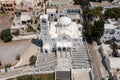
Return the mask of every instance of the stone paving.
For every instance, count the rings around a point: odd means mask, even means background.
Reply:
[[[87,52],[87,50],[85,46],[86,45],[81,45],[79,49],[78,50],[74,50],[73,48],[72,53],[72,62],[71,62],[73,70],[74,69],[79,69],[86,68],[90,68],[90,65],[88,56],[89,56]]]
[[[37,70],[44,71],[44,70],[47,71],[54,70],[55,69],[57,60],[55,54],[44,54],[40,53],[38,56],[38,58],[36,62],[36,66],[34,70],[39,71]]]
[[[83,69],[91,68],[90,64],[89,60],[90,61],[88,57],[89,56],[87,52],[87,50],[84,44],[83,45],[82,44],[78,50],[74,50],[73,48],[71,58],[66,57],[66,58],[65,60],[62,56],[61,60],[59,55],[58,59],[55,54],[56,53],[51,52],[53,53],[48,54],[38,53],[38,57],[36,65],[35,70],[39,72],[39,71],[43,71],[46,70],[44,71],[48,70],[46,71],[54,70],[59,67],[57,66],[59,65],[60,67],[60,63],[61,63],[61,67],[58,68],[61,68],[62,66],[65,67],[63,66],[68,67],[64,64],[70,64],[68,68],[70,69],[71,66],[73,70],[74,69],[81,69],[85,68]],[[70,63],[65,63],[64,60],[68,62]]]

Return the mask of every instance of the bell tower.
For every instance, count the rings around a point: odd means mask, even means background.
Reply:
[[[43,40],[43,44],[47,43],[49,40],[49,35],[48,37],[49,33],[49,26],[48,15],[44,14],[45,15],[41,15],[40,18],[40,23],[41,35],[41,39]]]

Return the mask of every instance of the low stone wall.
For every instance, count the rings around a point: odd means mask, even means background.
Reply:
[[[28,39],[37,38],[39,36],[35,35],[24,35],[26,36],[21,36],[13,37],[12,41],[13,40],[23,40]]]

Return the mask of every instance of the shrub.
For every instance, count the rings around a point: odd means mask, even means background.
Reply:
[[[19,62],[20,58],[20,55],[17,55],[16,57],[16,61],[17,59]]]
[[[35,65],[37,57],[34,55],[32,55],[29,60],[30,61],[30,65]]]
[[[12,40],[12,36],[11,31],[10,29],[5,29],[4,31],[3,29],[0,35],[1,38],[4,42],[8,42]]]
[[[19,30],[17,30],[12,34],[16,36],[20,35],[20,34]]]

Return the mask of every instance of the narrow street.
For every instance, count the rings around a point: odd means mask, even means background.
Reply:
[[[91,63],[93,67],[93,71],[95,80],[102,80],[102,77],[100,69],[100,64],[98,60],[98,57],[94,49],[94,48],[96,44],[96,43],[91,44],[93,45],[89,44],[88,45],[89,50],[91,57]]]
[[[95,51],[98,58],[99,63],[100,67],[100,71],[101,71],[102,78],[108,78],[109,74],[107,70],[106,69],[104,64],[105,64],[102,57],[100,52],[98,50],[99,46],[95,46]]]

